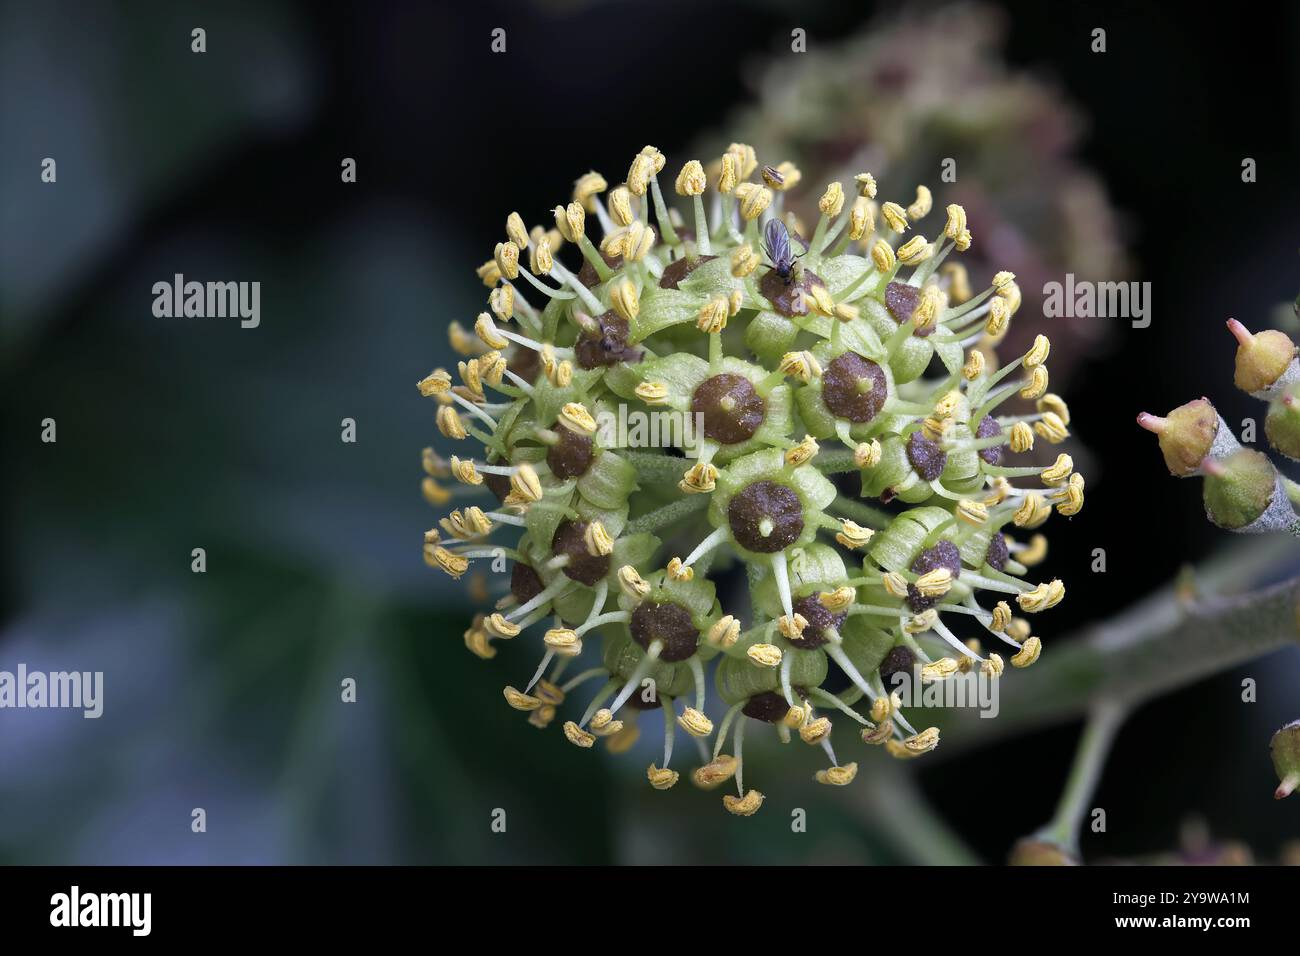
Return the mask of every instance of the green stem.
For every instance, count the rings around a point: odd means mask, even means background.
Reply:
[[[846,517],[863,526],[878,530],[884,530],[896,516],[886,511],[871,506],[852,498],[841,495],[835,499],[832,508],[837,514]]]
[[[1038,838],[1055,844],[1076,858],[1080,856],[1078,832],[1099,780],[1104,763],[1117,731],[1127,715],[1127,708],[1104,700],[1098,703],[1091,711],[1080,740],[1067,782],[1052,820],[1037,834]]]
[[[663,527],[673,524],[706,507],[711,499],[709,495],[690,495],[673,501],[629,522],[626,528],[627,533],[632,534],[651,532]]]

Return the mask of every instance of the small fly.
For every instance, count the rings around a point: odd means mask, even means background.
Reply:
[[[774,218],[768,221],[764,231],[763,247],[776,273],[788,286],[793,280],[794,260],[805,253],[793,254],[790,234],[784,223],[778,219]],[[807,252],[807,243],[796,234],[797,237]]]

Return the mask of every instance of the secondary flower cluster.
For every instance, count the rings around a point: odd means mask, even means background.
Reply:
[[[670,208],[661,181],[666,157],[647,145],[615,187],[594,171],[576,180],[572,201],[553,210],[554,222],[529,228],[516,212],[479,276],[491,291],[472,335],[453,323],[451,344],[464,355],[457,376],[438,368],[418,385],[436,400],[440,433],[482,446],[476,454],[443,458],[425,449],[425,496],[436,505],[459,505],[425,536],[425,561],[458,579],[480,563],[509,561],[509,589],[464,634],[468,649],[486,659],[536,625],[539,659],[529,680],[504,688],[506,702],[543,728],[589,680],[599,687],[562,727],[573,745],[625,751],[636,741],[640,711],[662,710],[664,755],[646,771],[652,787],[668,790],[679,778],[669,766],[678,729],[697,744],[701,763],[691,777],[701,788],[736,783],[723,804],[736,815],[755,813],[764,797],[743,784],[743,740],[751,721],[823,749],[829,764],[815,779],[838,786],[853,780],[858,764],[838,760],[831,744],[831,713],[858,725],[863,740],[907,759],[935,749],[939,730],[913,728],[890,679],[903,671],[929,682],[978,673],[992,680],[1004,671],[1004,657],[957,633],[970,627],[1007,646],[1012,666],[1032,665],[1042,648],[1025,617],[1059,603],[1064,585],[1023,579],[1048,549],[1041,533],[1019,542],[1009,533],[1081,511],[1085,482],[1065,453],[1048,466],[1009,464],[1008,456],[1067,439],[1070,411],[1048,388],[1048,339],[1000,366],[994,353],[1022,299],[1013,274],[1001,271],[979,292],[951,256],[973,244],[963,207],[950,204],[928,236],[917,225],[933,210],[930,190],[919,186],[911,203],[880,202],[870,173],[824,188],[811,234],[784,206],[801,173],[793,164],[761,165],[751,147],[735,143],[710,168],[690,160],[670,179],[685,213]],[[628,410],[689,416],[703,432],[690,448],[636,449],[598,424]],[[708,572],[743,564],[749,595],[725,607]],[[861,497],[903,506],[895,512],[867,504],[830,477],[859,472]],[[487,578],[470,576],[471,588],[489,597]]]
[[[1243,447],[1208,399],[1200,398],[1174,409],[1163,417],[1141,412],[1136,420],[1141,427],[1156,434],[1167,467],[1175,477],[1203,476],[1203,500],[1207,518],[1219,528],[1245,534],[1285,530],[1300,536],[1300,521],[1293,507],[1300,502],[1300,485],[1282,475],[1264,453]],[[1300,364],[1295,343],[1284,333],[1273,329],[1252,334],[1242,323],[1230,318],[1226,325],[1237,342],[1234,384],[1253,397],[1269,403],[1264,430],[1271,448],[1290,460],[1300,460]]]

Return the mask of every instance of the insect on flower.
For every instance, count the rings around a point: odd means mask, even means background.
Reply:
[[[793,281],[793,271],[796,259],[804,254],[795,255],[792,250],[791,237],[785,224],[779,218],[772,218],[767,223],[764,229],[763,247],[777,275],[788,285]],[[803,244],[806,252],[808,247],[801,237],[797,237]]]
[[[944,259],[971,247],[964,210],[954,204],[931,240],[871,229],[875,177],[859,175],[860,195],[849,203],[839,182],[827,186],[808,242],[781,221],[796,167],[760,167],[752,147],[734,143],[715,165],[689,160],[672,181],[686,208],[671,210],[659,181],[666,157],[647,145],[614,188],[594,171],[577,179],[571,203],[553,208],[554,230],[509,214],[504,240],[477,272],[492,293],[471,337],[452,324],[460,382],[440,368],[419,383],[444,438],[478,443],[475,457],[424,455],[426,500],[455,509],[424,534],[424,560],[496,604],[464,632],[465,646],[487,660],[503,645],[527,645],[533,658],[502,693],[538,729],[559,722],[572,745],[625,753],[644,727],[662,724],[663,752],[646,770],[649,786],[664,791],[678,783],[673,751],[698,754],[691,781],[706,790],[731,782],[725,809],[745,817],[761,809],[763,794],[745,786],[744,737],[765,730],[786,741],[796,737],[830,763],[811,776],[821,785],[848,786],[859,766],[836,755],[856,737],[898,759],[919,758],[940,739],[894,691],[905,673],[929,681],[1001,678],[1005,663],[1032,666],[1043,650],[1027,619],[1063,600],[1063,582],[1032,583],[1026,575],[1048,552],[1040,527],[1053,513],[1072,518],[1083,506],[1085,482],[1066,453],[1047,466],[1003,460],[1069,438],[1070,410],[1046,389],[1049,342],[1041,335],[1028,352],[999,361],[995,351],[1022,299],[1011,272],[999,272],[973,294],[963,268]],[[697,422],[688,450],[684,432],[605,428],[635,411]],[[856,470],[862,502],[826,474]],[[715,568],[749,585],[719,588]]]

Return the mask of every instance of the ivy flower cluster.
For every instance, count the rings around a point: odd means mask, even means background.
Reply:
[[[1300,536],[1300,521],[1295,508],[1300,505],[1300,485],[1283,475],[1264,452],[1243,446],[1210,401],[1201,397],[1176,408],[1163,417],[1144,412],[1138,415],[1137,425],[1155,434],[1166,465],[1173,476],[1203,478],[1203,502],[1207,518],[1219,528],[1239,533],[1263,533],[1283,530]],[[1300,460],[1300,361],[1294,341],[1282,331],[1268,330],[1252,333],[1240,321],[1229,319],[1226,326],[1237,343],[1233,384],[1246,393],[1269,404],[1263,428],[1270,447],[1288,460]]]
[[[1043,649],[1027,618],[1062,601],[1062,581],[1025,579],[1048,550],[1039,528],[1054,512],[1071,517],[1083,508],[1084,480],[1063,452],[1050,465],[1014,464],[1011,457],[1069,437],[1070,411],[1049,389],[1047,337],[1000,365],[995,352],[1022,300],[1013,273],[999,272],[978,289],[955,257],[974,243],[963,207],[949,204],[926,231],[934,198],[922,185],[908,203],[880,201],[870,172],[823,188],[815,224],[800,223],[785,203],[802,178],[794,164],[762,165],[750,146],[734,144],[708,167],[694,159],[669,172],[664,154],[647,145],[616,186],[594,171],[577,179],[571,199],[538,226],[511,212],[493,256],[478,269],[489,299],[470,332],[453,322],[451,344],[465,359],[418,382],[443,436],[476,446],[446,458],[426,448],[424,496],[449,513],[424,535],[424,559],[491,601],[493,576],[470,571],[508,558],[495,606],[473,619],[464,644],[481,658],[494,658],[502,644],[531,643],[533,661],[503,693],[538,728],[559,722],[573,746],[625,752],[637,741],[643,711],[661,712],[664,754],[646,769],[651,787],[674,787],[673,742],[682,734],[699,753],[692,781],[705,789],[734,784],[723,805],[738,816],[757,812],[764,795],[745,785],[744,738],[756,723],[825,752],[818,783],[846,786],[858,771],[832,747],[832,717],[898,759],[916,758],[938,746],[939,730],[913,726],[890,679],[902,671],[929,682],[1032,665]],[[691,447],[637,448],[599,422],[629,412],[690,416],[701,432]],[[748,593],[718,592],[722,571],[743,566]]]

